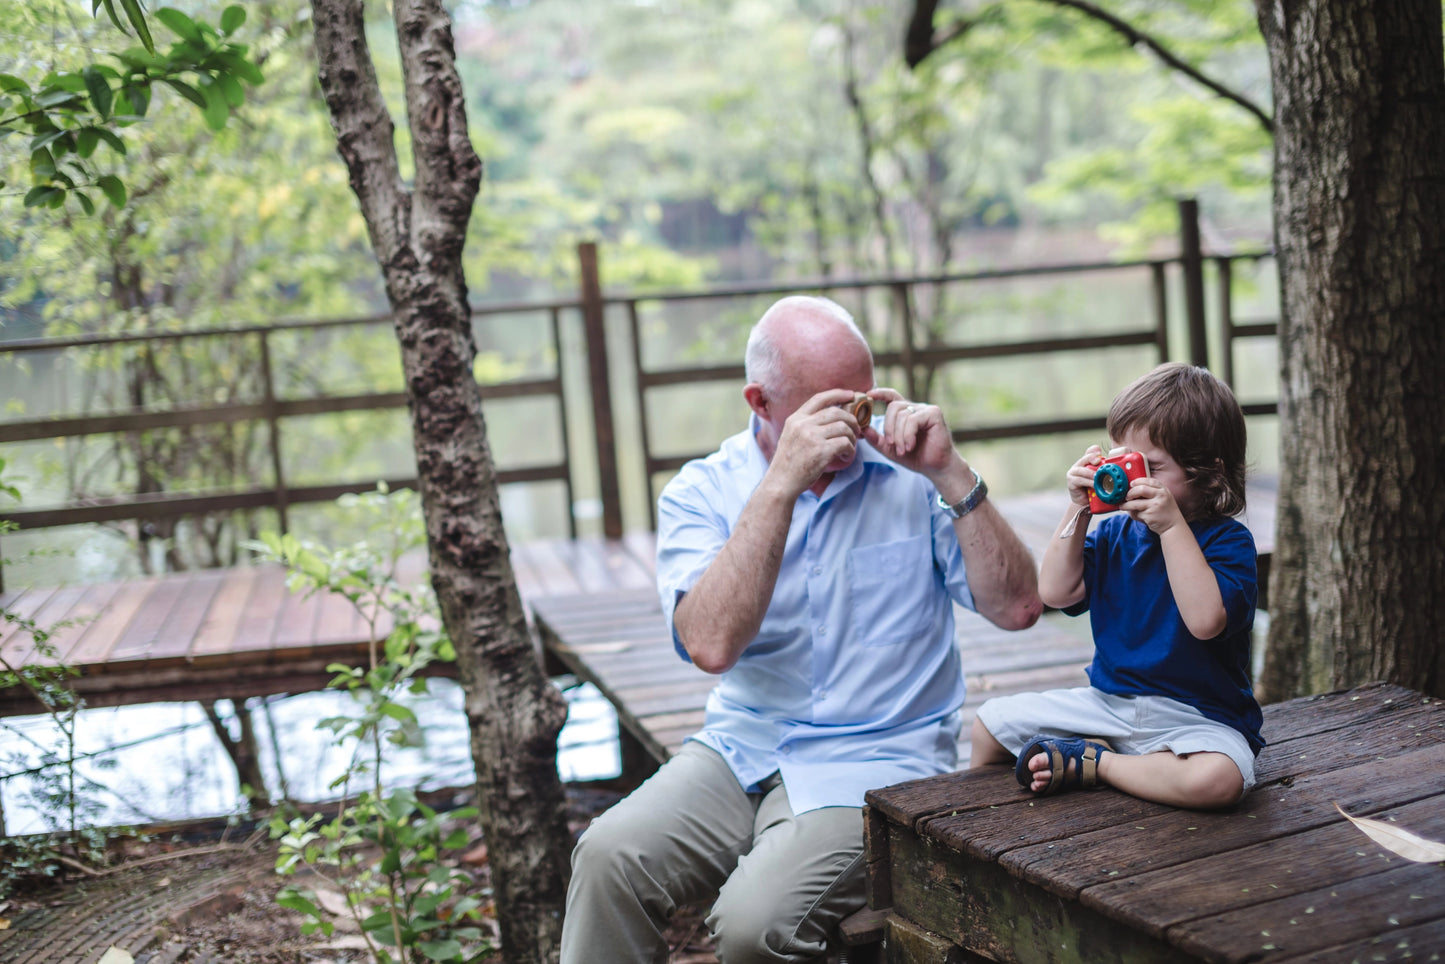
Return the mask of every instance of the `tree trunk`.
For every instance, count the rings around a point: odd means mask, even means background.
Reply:
[[[237,698],[230,701],[239,725],[239,738],[232,737],[229,728],[219,714],[216,700],[203,701],[201,704],[217,738],[235,767],[239,785],[252,813],[264,811],[271,806],[270,794],[260,762],[260,757],[252,716],[243,699]]]
[[[1269,51],[1275,101],[1275,227],[1282,296],[1280,426],[1282,443],[1276,550],[1273,562],[1269,644],[1259,695],[1270,701],[1382,679],[1445,696],[1445,506],[1439,495],[1445,479],[1445,270],[1445,92],[1439,0],[1257,0],[1258,19]]]
[[[394,9],[415,165],[414,188],[402,182],[393,141],[393,127],[382,99],[364,34],[363,5],[359,0],[313,0],[320,82],[384,278],[401,348],[427,533],[431,573],[446,628],[455,646],[471,730],[471,743],[504,953],[509,964],[556,960],[570,846],[563,794],[555,763],[556,739],[566,715],[565,703],[545,675],[527,628],[510,561],[497,495],[497,484],[472,368],[475,352],[461,253],[483,169],[469,138],[449,19],[440,2],[396,0]]]

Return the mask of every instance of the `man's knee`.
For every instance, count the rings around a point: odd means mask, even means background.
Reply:
[[[758,881],[733,878],[720,891],[707,922],[715,940],[719,959],[730,964],[776,964],[814,960],[824,954],[841,918],[864,905],[865,893],[864,871],[861,857],[841,857],[835,865],[836,876],[821,894],[813,890],[813,899],[797,899],[809,889],[799,880],[794,887],[775,881],[772,886],[760,886]]]

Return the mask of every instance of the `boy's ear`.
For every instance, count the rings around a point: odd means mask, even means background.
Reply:
[[[766,419],[768,413],[769,401],[766,396],[763,387],[760,383],[748,383],[743,390],[743,395],[751,410],[761,418]]]

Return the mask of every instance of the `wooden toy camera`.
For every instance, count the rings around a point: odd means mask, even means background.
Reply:
[[[1093,481],[1093,490],[1090,495],[1090,512],[1095,515],[1116,511],[1125,500],[1133,480],[1147,476],[1148,472],[1145,458],[1138,452],[1128,451],[1106,457],[1096,470]]]

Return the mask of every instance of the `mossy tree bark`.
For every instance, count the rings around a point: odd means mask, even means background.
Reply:
[[[403,182],[395,151],[392,120],[383,101],[366,40],[361,0],[313,0],[320,83],[384,279],[402,352],[433,581],[445,625],[458,654],[501,936],[508,964],[553,961],[557,956],[571,842],[555,760],[556,739],[566,715],[564,702],[546,677],[526,626],[498,504],[496,475],[473,373],[475,348],[461,254],[483,167],[469,139],[449,16],[437,0],[398,0],[393,4],[415,168],[414,183]]]
[[[1445,471],[1445,151],[1445,77],[1440,0],[1257,0],[1258,19],[1268,47],[1275,103],[1275,230],[1283,302],[1280,341],[1281,481],[1272,579],[1270,636],[1260,696],[1271,701],[1382,679],[1445,696]]]

